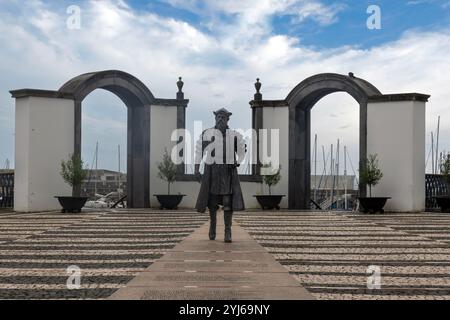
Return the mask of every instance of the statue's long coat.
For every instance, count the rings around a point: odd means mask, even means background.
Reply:
[[[211,179],[212,178],[211,171],[211,164],[205,164],[204,169],[204,173],[202,179],[200,190],[196,205],[196,209],[201,213],[205,213],[207,208],[210,192],[209,194]],[[235,166],[231,170],[232,172],[231,177],[232,195],[232,199],[233,211],[244,211],[245,207],[242,193],[237,167],[239,166]],[[241,135],[237,134],[237,136],[234,140],[235,146],[235,150],[240,160],[243,160],[243,155],[245,158],[245,144]],[[201,154],[202,156],[206,146],[211,142],[201,142],[201,140],[199,144],[201,149]]]

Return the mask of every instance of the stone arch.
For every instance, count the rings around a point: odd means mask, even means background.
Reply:
[[[150,206],[150,107],[154,103],[155,98],[149,89],[137,78],[123,71],[111,70],[105,71],[89,73],[78,76],[70,80],[61,87],[58,92],[62,95],[69,95],[73,97],[75,102],[74,152],[81,155],[82,105],[83,100],[93,91],[97,89],[103,89],[109,91],[119,97],[128,108],[127,153],[127,192],[128,206],[132,208],[146,208]]]
[[[316,75],[306,79],[294,88],[289,94],[286,99],[289,106],[289,209],[309,209],[310,205],[311,181],[310,182],[311,167],[310,158],[311,148],[310,144],[311,136],[310,112],[313,106],[322,98],[332,93],[339,92],[347,92],[360,104],[360,169],[363,164],[363,160],[367,158],[367,105],[370,97],[382,95],[381,93],[375,86],[364,80],[356,77],[351,73],[347,76],[338,74],[326,73]],[[366,192],[366,187],[360,184],[360,193],[363,197]]]

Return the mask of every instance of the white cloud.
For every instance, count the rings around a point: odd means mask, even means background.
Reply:
[[[193,0],[186,1],[182,0],[166,0],[166,2],[177,8],[182,8],[203,16],[211,18],[220,13],[227,15],[241,15],[242,18],[246,18],[251,24],[257,21],[264,22],[266,17],[276,15],[290,15],[299,17],[297,22],[301,22],[306,19],[310,18],[321,24],[327,25],[337,21],[337,14],[346,7],[342,4],[338,3],[327,5],[318,0],[249,0],[245,1],[239,0],[221,0],[215,1]]]
[[[324,5],[320,0],[251,0],[247,1],[237,0],[225,0],[211,1],[193,0],[189,1],[173,0],[165,0],[170,4],[175,7],[187,9],[199,15],[203,18],[203,25],[220,36],[221,41],[223,45],[234,50],[245,49],[251,48],[262,40],[270,37],[272,29],[272,18],[275,16],[290,16],[292,23],[299,24],[303,23],[305,20],[310,19],[323,26],[329,25],[338,21],[337,14],[346,7],[340,4]]]
[[[438,4],[441,8],[446,9],[450,7],[450,1],[446,0],[412,0],[407,2],[407,5],[415,5],[434,4]]]
[[[345,6],[340,4],[336,4],[327,6],[319,2],[307,2],[298,8],[298,14],[297,19],[294,19],[294,21],[299,23],[309,18],[310,18],[317,22],[321,25],[327,26],[332,24],[338,21],[337,14],[345,8]]]
[[[317,73],[328,72],[347,73],[351,71],[374,84],[384,93],[417,91],[433,95],[426,111],[428,130],[434,129],[437,115],[442,115],[443,147],[450,150],[450,130],[445,119],[450,119],[448,82],[450,75],[450,30],[435,32],[412,31],[404,34],[399,40],[369,49],[345,47],[328,50],[316,50],[302,46],[299,38],[273,34],[270,20],[271,12],[284,12],[290,8],[302,8],[303,1],[258,1],[258,6],[249,6],[246,1],[207,2],[212,6],[203,7],[196,1],[182,2],[192,10],[217,12],[221,10],[237,16],[232,22],[218,21],[213,32],[205,32],[185,22],[148,13],[135,11],[122,1],[88,1],[82,8],[82,30],[70,30],[66,28],[65,8],[53,7],[36,0],[32,2],[17,2],[17,15],[10,15],[0,7],[0,80],[3,90],[0,94],[1,117],[0,140],[0,164],[6,157],[13,158],[12,125],[14,121],[13,102],[6,90],[26,87],[56,89],[73,76],[94,70],[121,69],[137,76],[159,97],[173,98],[177,89],[175,83],[180,75],[184,77],[186,97],[192,100],[188,112],[188,121],[199,119],[212,123],[210,111],[225,106],[234,111],[233,126],[249,127],[251,111],[248,104],[254,93],[253,83],[258,76],[263,83],[262,91],[266,99],[282,99],[302,80]],[[326,114],[335,113],[342,120],[338,127],[348,127],[340,133],[351,149],[357,149],[357,109],[345,108],[342,115],[338,108],[351,104],[352,100],[344,95],[332,95],[317,106],[317,118],[326,119],[313,124],[320,136],[325,136],[334,123]],[[97,131],[108,131],[112,141],[119,141],[124,133],[109,132],[118,125],[115,121],[97,121]],[[332,22],[336,15],[321,14],[322,23]],[[86,116],[93,118],[92,112],[86,109]],[[107,97],[97,103],[108,103]],[[308,15],[308,9],[302,13]]]

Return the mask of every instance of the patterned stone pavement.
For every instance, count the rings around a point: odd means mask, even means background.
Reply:
[[[437,213],[366,215],[342,213],[308,212],[272,212],[258,213],[237,214],[236,220],[264,247],[300,281],[302,285],[318,299],[450,299],[450,215]],[[366,269],[371,265],[379,266],[381,271],[381,289],[367,289],[368,274]]]
[[[100,299],[107,298],[117,290],[123,287],[139,273],[144,270],[191,233],[207,221],[207,215],[181,211],[173,212],[118,211],[76,214],[46,213],[21,214],[0,212],[0,299]],[[81,288],[77,290],[68,290],[67,285],[68,276],[67,267],[75,265],[81,268]]]
[[[437,213],[366,215],[342,213],[308,212],[282,212],[252,212],[235,214],[235,221],[246,230],[282,264],[286,267],[295,278],[318,299],[450,299],[450,215]],[[136,276],[207,221],[207,216],[187,211],[170,212],[152,211],[118,211],[109,212],[89,212],[77,215],[56,213],[17,214],[0,212],[0,299],[105,299],[124,286]],[[82,271],[81,290],[69,290],[66,285],[68,277],[66,268],[72,265],[79,266]],[[367,268],[370,264],[381,268],[381,289],[367,290]]]

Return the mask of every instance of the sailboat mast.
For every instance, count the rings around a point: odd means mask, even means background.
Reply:
[[[314,201],[317,201],[317,134],[315,134],[314,151]]]
[[[98,172],[98,149],[99,145],[97,141],[96,147],[95,158],[95,170],[96,174],[95,175],[94,192],[94,196],[96,196],[97,192],[97,181],[99,177]]]
[[[434,157],[434,136],[432,131],[431,134],[431,146],[432,162],[432,174],[435,174],[435,167],[434,162],[435,164]]]
[[[322,174],[319,181],[318,190],[322,186],[323,178],[324,180],[324,175],[326,175],[326,173],[327,167],[326,169],[327,164],[327,160],[325,154],[325,149],[323,145],[322,146],[323,163],[323,167]],[[319,196],[323,198],[323,191]],[[324,188],[321,190],[326,189],[326,181],[325,184],[325,188]]]
[[[9,170],[10,168],[10,163],[9,159],[6,159],[4,169]]]
[[[334,198],[334,165],[335,163],[334,156],[333,143],[331,146],[331,168],[330,172],[332,180],[331,193],[331,209],[333,204]]]
[[[121,149],[119,144],[118,147],[118,194],[119,200],[121,197],[121,164]]]
[[[348,210],[347,192],[347,148],[348,147],[344,146],[344,209],[347,210]]]
[[[438,174],[439,172],[438,164],[439,152],[439,145],[440,127],[440,116],[438,116],[437,134],[436,139],[436,149],[435,166],[435,173]]]
[[[340,167],[339,169],[340,163],[340,141],[338,138],[337,143],[336,160],[336,193],[339,203],[339,179]]]

